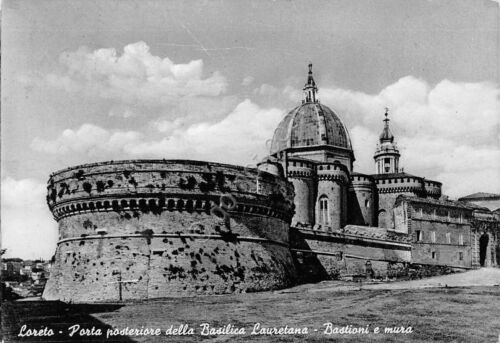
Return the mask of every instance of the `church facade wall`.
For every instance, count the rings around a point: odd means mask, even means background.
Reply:
[[[295,213],[292,221],[292,225],[296,225],[298,223],[305,225],[313,225],[315,220],[315,212],[316,192],[317,188],[315,182],[315,164],[302,161],[289,161],[287,170],[288,174],[288,180],[293,184],[295,196],[294,195]]]
[[[316,166],[317,180],[316,218],[315,223],[321,225],[333,228],[341,228],[346,224],[347,218],[347,195],[348,173],[345,166],[338,164],[320,164]]]

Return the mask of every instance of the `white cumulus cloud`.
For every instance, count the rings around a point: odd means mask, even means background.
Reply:
[[[391,129],[395,136],[402,155],[400,164],[407,172],[443,182],[444,189],[452,198],[479,191],[488,192],[500,192],[500,144],[498,134],[500,130],[500,90],[497,85],[487,82],[468,83],[445,80],[433,85],[411,76],[407,76],[384,88],[377,95],[336,88],[321,88],[321,101],[335,109],[351,129],[351,134],[357,160],[355,166],[359,171],[371,173],[373,169],[373,153],[383,126],[382,120],[385,106],[390,108]]]
[[[121,55],[113,48],[104,48],[92,51],[85,47],[80,47],[77,51],[66,52],[60,55],[59,61],[65,67],[64,74],[49,74],[45,78],[49,85],[63,89],[69,92],[82,91],[106,99],[117,100],[125,104],[136,104],[155,105],[176,104],[184,99],[194,97],[211,97],[218,96],[225,92],[227,87],[227,79],[217,71],[208,76],[204,76],[202,60],[193,60],[187,63],[176,64],[167,57],[156,56],[151,54],[149,46],[144,42],[140,41],[125,46]]]
[[[136,143],[140,140],[142,136],[139,132],[133,131],[121,131],[111,132],[108,130],[92,124],[84,124],[76,130],[68,129],[64,130],[55,140],[45,140],[37,137],[32,141],[31,146],[33,150],[54,154],[63,154],[71,152],[75,152],[85,154],[91,156],[97,156],[103,152],[114,152],[118,150],[126,150],[129,145]]]
[[[112,131],[90,124],[85,124],[76,130],[68,129],[64,131],[55,140],[46,140],[36,137],[30,146],[35,150],[53,154],[65,154],[75,152],[98,157],[111,153],[117,153],[123,156],[138,158],[144,157],[200,159],[230,163],[256,163],[266,156],[268,149],[266,143],[272,136],[274,130],[283,116],[284,112],[276,108],[264,109],[247,99],[240,103],[224,118],[214,123],[202,122],[185,126],[180,118],[170,122],[166,121],[156,122],[157,130],[166,134],[165,138],[154,140],[136,131]]]
[[[18,180],[8,177],[1,180],[1,192],[2,200],[1,205],[2,247],[7,249],[6,256],[28,258],[32,259],[41,257],[47,259],[51,257],[55,250],[58,235],[57,232],[57,225],[50,212],[46,204],[46,186],[43,182],[33,179],[22,179]]]

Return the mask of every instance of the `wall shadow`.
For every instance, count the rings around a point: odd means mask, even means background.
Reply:
[[[313,250],[302,236],[298,230],[294,228],[290,228],[290,236],[291,248],[300,250],[305,252],[292,252],[292,256],[297,270],[297,275],[296,284],[314,283],[330,279],[332,279],[321,262],[315,253],[310,253],[304,251],[309,251]]]

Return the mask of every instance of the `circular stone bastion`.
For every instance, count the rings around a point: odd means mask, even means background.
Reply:
[[[59,238],[50,277],[43,293],[43,299],[77,302],[117,301],[259,291],[289,287],[295,279],[295,270],[289,248],[289,227],[293,213],[293,186],[281,177],[257,170],[224,164],[182,160],[128,160],[88,164],[68,168],[52,174],[48,182],[47,202],[59,227]]]

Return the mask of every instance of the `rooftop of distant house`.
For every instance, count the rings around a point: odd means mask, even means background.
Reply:
[[[496,199],[500,200],[500,194],[492,193],[481,192],[477,192],[466,196],[464,197],[459,198],[459,200],[498,200]]]

